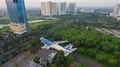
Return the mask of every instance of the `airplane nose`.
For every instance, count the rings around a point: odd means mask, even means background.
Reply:
[[[44,38],[42,37],[39,39],[42,40]]]

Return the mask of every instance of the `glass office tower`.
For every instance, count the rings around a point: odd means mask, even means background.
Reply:
[[[28,32],[28,25],[26,15],[25,7],[24,0],[6,0],[6,3],[9,15],[10,21],[11,19],[10,29],[15,33],[21,34],[25,32]]]

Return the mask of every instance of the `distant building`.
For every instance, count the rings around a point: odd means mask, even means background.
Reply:
[[[58,4],[58,15],[66,15],[67,13],[67,3],[65,2],[61,2],[59,3]]]
[[[11,23],[10,27],[11,31],[15,32],[13,33],[21,34],[25,32],[28,32],[28,25],[27,21],[25,8],[24,1],[25,0],[6,0],[7,10],[8,8],[9,17],[11,21]]]
[[[76,3],[69,3],[68,8],[68,13],[75,13],[76,11]]]
[[[52,3],[52,11],[51,12],[52,16],[58,15],[58,8],[57,3]]]
[[[51,2],[42,2],[41,5],[41,12],[43,16],[51,16]]]
[[[115,4],[113,11],[113,12],[110,13],[110,17],[111,15],[112,17],[118,19],[116,20],[120,21],[120,4]]]
[[[110,13],[110,17],[111,16],[115,17],[120,16],[120,4],[115,4],[113,11],[113,12]]]
[[[44,16],[50,16],[57,15],[57,9],[58,11],[57,4],[58,3],[48,2],[42,2],[41,5],[41,14]]]
[[[94,9],[86,8],[82,8],[81,7],[80,12],[85,13],[93,13],[94,11]]]
[[[44,16],[46,16],[46,4],[47,3],[43,2],[41,4],[41,14]]]
[[[68,13],[75,13],[76,11],[76,3],[69,3],[68,10],[67,7],[67,3],[65,2],[58,2],[60,3],[54,2],[41,2],[41,14],[44,16],[51,16],[62,15],[66,15]]]

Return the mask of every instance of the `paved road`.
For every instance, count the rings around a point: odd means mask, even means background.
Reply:
[[[2,65],[0,65],[0,67],[25,67],[28,63],[29,65],[29,63],[35,55],[33,55],[28,52],[24,52],[20,54],[12,59],[11,59],[7,62]],[[75,59],[75,62],[79,63],[83,62],[82,63],[87,65],[89,67],[103,67],[103,66],[88,59],[79,55],[74,55]]]
[[[112,29],[100,28],[96,28],[96,30],[105,34],[111,34],[119,38],[120,38],[120,31]]]
[[[79,62],[87,65],[87,67],[103,67],[103,66],[95,62],[93,62],[93,61],[81,56],[76,54],[77,55],[74,55],[76,63],[77,62]]]
[[[0,66],[1,67],[25,67],[27,63],[28,65],[29,62],[29,60],[30,62],[35,55],[30,53],[31,52],[24,52],[11,59],[5,63],[1,65]]]

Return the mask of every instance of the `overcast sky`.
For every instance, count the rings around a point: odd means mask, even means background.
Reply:
[[[33,8],[37,8],[40,7],[40,3],[43,2],[49,1],[58,2],[76,2],[77,3],[77,7],[112,7],[115,5],[113,4],[120,3],[120,0],[25,0],[25,4],[27,8],[29,7]],[[6,8],[5,0],[0,0],[0,8]]]

